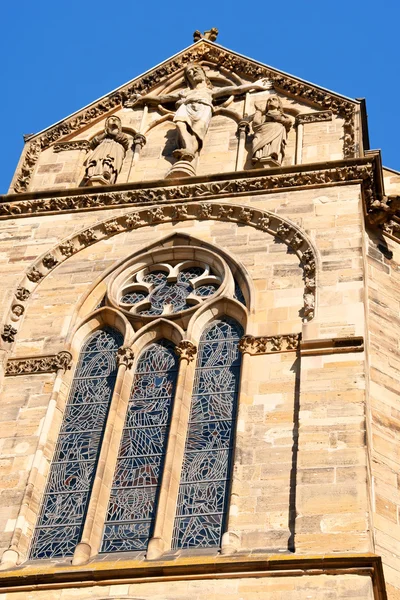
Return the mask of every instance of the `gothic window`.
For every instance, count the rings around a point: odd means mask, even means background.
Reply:
[[[213,295],[220,288],[221,280],[207,264],[191,261],[178,262],[174,261],[170,263],[165,263],[145,268],[135,274],[123,287],[120,299],[120,303],[123,308],[129,308],[132,314],[155,316],[181,312],[197,305],[205,298]]]
[[[112,329],[104,328],[93,333],[83,345],[65,412],[53,460],[38,522],[34,535],[30,558],[50,558],[72,556],[80,539],[97,464],[103,434],[113,392],[117,369],[116,360],[116,351],[122,343],[122,336]]]
[[[231,468],[241,358],[238,343],[243,334],[241,326],[231,319],[226,318],[221,320],[213,321],[205,330],[200,340],[192,401],[178,500],[173,539],[173,547],[178,548],[220,546],[224,526]]]
[[[152,534],[162,473],[178,367],[174,347],[170,342],[164,340],[151,344],[140,356],[136,369],[112,487],[104,532],[102,552],[137,550],[145,550]]]

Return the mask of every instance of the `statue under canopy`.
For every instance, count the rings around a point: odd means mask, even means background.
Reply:
[[[213,112],[214,102],[217,98],[243,94],[252,90],[259,91],[264,91],[270,87],[270,82],[266,80],[235,86],[230,86],[219,88],[214,88],[201,65],[192,62],[185,67],[184,76],[187,88],[174,93],[164,95],[148,94],[144,96],[134,95],[127,104],[130,108],[142,103],[155,104],[155,105],[175,102],[176,111],[173,120],[177,127],[179,140],[179,148],[173,154],[177,160],[191,162],[197,156],[203,145]],[[194,174],[194,167],[191,174],[188,170],[187,175]],[[185,174],[180,171],[180,175]]]
[[[259,104],[255,104],[256,111],[252,123],[254,135],[252,146],[252,161],[257,166],[280,166],[284,158],[287,134],[293,124],[291,118],[283,113],[283,108],[281,100],[278,96],[274,95],[268,98],[265,108],[262,108]]]
[[[105,123],[105,131],[91,140],[90,145],[92,151],[89,155],[86,161],[86,170],[84,182],[85,185],[103,185],[114,184],[121,169],[126,152],[129,147],[129,138],[122,131],[122,126],[120,118],[115,116],[109,116]]]

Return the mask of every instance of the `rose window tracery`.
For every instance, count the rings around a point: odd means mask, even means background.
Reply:
[[[123,285],[119,302],[122,308],[129,309],[130,313],[138,315],[166,315],[180,312],[194,307],[217,292],[221,284],[221,278],[215,274],[208,264],[191,261],[163,263],[146,267],[136,273]]]

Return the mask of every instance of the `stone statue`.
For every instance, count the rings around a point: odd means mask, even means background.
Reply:
[[[269,89],[271,85],[268,80],[261,80],[257,82],[238,86],[229,86],[221,88],[214,88],[201,65],[192,62],[185,67],[184,75],[187,88],[178,92],[165,95],[148,94],[144,96],[134,95],[125,106],[133,107],[140,103],[156,104],[155,105],[175,102],[176,110],[173,120],[177,127],[180,147],[172,153],[178,160],[190,163],[201,150],[213,112],[213,104],[215,99],[226,96],[243,94],[251,90],[262,91]],[[179,175],[185,175],[195,174],[193,166],[191,171],[179,172]]]
[[[91,152],[86,161],[86,172],[84,182],[85,185],[106,185],[115,183],[119,172],[120,172],[125,155],[129,147],[129,139],[122,131],[122,127],[120,119],[114,115],[107,118],[105,125],[105,131],[100,135],[95,137],[90,143]]]
[[[278,96],[272,95],[268,99],[264,110],[260,105],[255,104],[256,111],[252,123],[254,135],[252,147],[253,156],[252,160],[255,165],[268,166],[272,167],[281,165],[284,158],[287,134],[292,125],[292,119],[283,113],[283,108],[281,100]]]

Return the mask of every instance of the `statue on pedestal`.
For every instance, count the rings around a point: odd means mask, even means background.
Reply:
[[[155,104],[155,105],[175,102],[176,110],[173,119],[178,131],[179,143],[179,148],[175,150],[173,154],[180,164],[175,163],[167,177],[195,175],[195,170],[192,162],[201,150],[213,112],[214,101],[220,97],[244,94],[250,90],[263,91],[270,88],[270,81],[264,80],[238,86],[229,86],[221,88],[214,88],[201,65],[192,62],[185,67],[184,74],[187,88],[176,93],[165,95],[148,94],[144,96],[136,95],[132,97],[125,106],[133,107],[141,103]]]
[[[268,98],[265,108],[262,108],[259,104],[255,104],[256,111],[252,123],[254,135],[252,147],[252,160],[255,166],[272,167],[280,167],[284,158],[287,134],[293,124],[291,118],[283,113],[283,108],[281,100],[278,96],[273,95]]]
[[[105,185],[114,184],[121,169],[124,158],[129,146],[129,138],[122,131],[122,127],[120,119],[114,115],[107,118],[105,125],[105,131],[91,140],[90,147],[92,151],[89,155],[86,161],[86,171],[84,181],[84,185]]]

